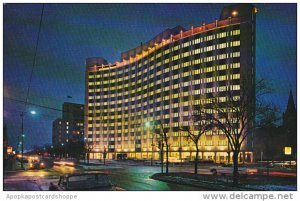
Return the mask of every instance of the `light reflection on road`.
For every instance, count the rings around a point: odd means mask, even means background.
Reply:
[[[58,166],[54,165],[52,169],[62,174],[76,173],[81,172],[82,172],[81,170],[74,168],[76,167],[64,166]]]
[[[43,177],[47,176],[51,174],[52,173],[44,169],[39,169],[41,170],[29,170],[21,172],[18,173],[18,176],[36,177]]]
[[[145,191],[152,190],[164,190],[162,191],[169,190],[203,190],[203,189],[195,187],[189,186],[184,186],[184,185],[168,183],[156,180],[151,179],[150,176],[158,172],[160,172],[160,167],[156,167],[146,166],[142,167],[136,166],[123,166],[123,168],[119,169],[107,169],[103,171],[107,173],[111,176],[113,183],[122,188],[128,190],[147,190]],[[172,169],[176,169],[174,168],[170,168],[170,170]]]

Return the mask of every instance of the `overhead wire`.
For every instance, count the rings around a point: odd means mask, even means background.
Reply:
[[[68,112],[61,109],[56,108],[42,105],[26,101],[28,102],[26,104],[38,107],[45,109],[56,111],[68,113]],[[25,101],[12,98],[8,97],[3,97],[6,99],[7,99],[17,102],[21,103],[25,103]],[[88,115],[84,115],[86,114],[82,115],[88,117]]]
[[[27,105],[29,96],[29,92],[30,92],[31,85],[34,69],[36,65],[36,59],[37,53],[39,42],[40,35],[42,23],[42,21],[44,13],[44,2],[42,5],[42,10],[40,19],[39,26],[38,34],[35,47],[33,62],[30,75],[28,85],[26,96],[25,103],[24,101],[25,105],[24,110],[26,110]]]

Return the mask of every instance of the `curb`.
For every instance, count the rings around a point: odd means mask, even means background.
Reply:
[[[230,186],[227,184],[221,184],[223,183],[216,184],[215,182],[215,184],[207,182],[200,181],[198,180],[185,178],[179,177],[176,178],[180,178],[180,181],[177,180],[171,176],[163,176],[155,174],[149,177],[152,179],[157,180],[169,183],[173,183],[180,184],[184,185],[197,187],[213,191],[261,191],[261,189],[256,189],[244,187],[237,188],[237,187]]]

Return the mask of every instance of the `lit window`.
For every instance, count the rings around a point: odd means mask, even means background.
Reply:
[[[227,69],[227,67],[225,63],[224,65],[220,65],[218,66],[218,70],[223,70]]]
[[[185,57],[189,56],[189,52],[185,52],[183,55],[183,57]]]
[[[233,74],[232,76],[231,74],[231,79],[240,79],[240,74]]]
[[[222,33],[217,34],[217,38],[222,38],[226,37],[226,32],[222,32]]]
[[[231,46],[240,46],[240,41],[233,41],[232,43],[231,41]]]
[[[232,68],[240,68],[240,63],[233,63],[232,66]]]
[[[168,54],[170,51],[170,49],[168,49],[164,51],[164,54]]]
[[[240,100],[240,96],[233,96],[233,100],[236,101]]]
[[[219,102],[226,102],[226,97],[219,97]]]
[[[179,56],[180,55],[177,55],[173,56],[173,60],[172,58],[173,61],[178,60]]]
[[[196,44],[200,43],[200,38],[199,38],[195,40],[194,39],[194,44]]]
[[[223,44],[218,44],[217,47],[219,49],[226,48],[226,43],[221,43]]]
[[[183,47],[185,47],[189,46],[189,40],[187,43],[186,41],[183,45]]]
[[[194,54],[199,54],[200,53],[200,49],[196,49],[195,51],[194,49]]]
[[[240,85],[233,85],[231,86],[232,90],[240,90]]]
[[[230,54],[233,56],[231,57],[240,57],[240,52],[234,52]]]
[[[233,33],[233,35],[239,35],[240,34],[240,30],[234,30]]]

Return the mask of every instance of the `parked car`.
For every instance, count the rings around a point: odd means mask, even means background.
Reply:
[[[233,164],[224,164],[220,166],[215,166],[210,168],[210,170],[213,174],[218,175],[216,174],[225,175],[232,175],[233,173]],[[244,165],[238,165],[238,171],[240,175],[245,175],[243,176],[257,174],[258,172],[259,171],[255,168],[250,168]]]
[[[264,167],[263,170],[269,169],[270,170],[275,171],[290,170],[294,167],[295,169],[296,167],[296,165],[292,165],[285,163],[270,163]]]
[[[45,163],[42,161],[35,160],[31,160],[29,164],[29,169],[41,169],[45,168]]]
[[[67,174],[63,176],[60,176],[60,178],[57,184],[53,184],[51,181],[50,185],[49,190],[54,191],[107,191],[124,190],[120,188],[115,186],[111,181],[108,174],[102,173],[75,173],[73,174]]]

